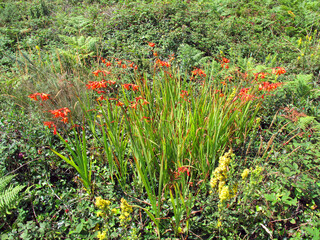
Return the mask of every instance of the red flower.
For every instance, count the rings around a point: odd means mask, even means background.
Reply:
[[[133,104],[131,104],[130,107],[136,109],[137,109],[137,103]]]
[[[65,123],[69,122],[68,121],[67,115],[71,112],[68,108],[64,107],[66,108],[63,108],[55,110],[49,110],[49,112],[55,116],[52,117],[57,118],[61,118],[61,121]]]
[[[45,101],[49,99],[50,94],[41,93],[40,96],[43,102],[44,101]]]
[[[102,94],[101,96],[100,96],[95,100],[100,101],[106,100]]]
[[[131,84],[133,91],[137,91],[139,88],[139,86],[137,85]]]
[[[286,73],[286,70],[282,67],[276,67],[278,68],[273,68],[272,70],[272,74],[280,75]]]
[[[33,93],[35,94],[30,94],[28,97],[36,101],[38,101],[38,100],[37,96],[40,96],[41,100],[44,101],[48,100],[50,95],[51,94],[39,93]]]
[[[180,173],[187,172],[187,175],[190,176],[190,172],[188,167],[183,167],[185,166],[178,168],[178,175],[180,175]]]
[[[124,84],[122,85],[126,90],[130,90],[130,88],[131,84]]]
[[[98,77],[100,72],[103,72],[101,70],[97,70],[93,72],[92,73],[97,77]]]
[[[222,58],[222,62],[227,63],[231,62],[230,61],[230,60],[224,57]]]
[[[36,101],[38,101],[37,96],[40,94],[38,93],[33,93],[35,94],[30,94],[28,97]]]
[[[123,102],[119,101],[117,101],[119,102],[115,105],[118,106],[122,107],[124,104]]]
[[[141,104],[144,105],[150,104],[148,101],[147,102],[145,98],[144,100],[145,101]]]
[[[153,48],[154,46],[155,48],[155,43],[149,42],[148,41],[149,46]]]
[[[108,67],[109,66],[111,66],[111,62],[108,62],[104,64]]]
[[[57,133],[56,124],[55,126],[54,122],[50,121],[48,122],[44,122],[44,125],[47,126],[48,126],[49,130],[52,126],[54,129],[54,133],[52,134],[56,135]]]

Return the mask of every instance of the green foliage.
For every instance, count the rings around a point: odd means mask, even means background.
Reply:
[[[9,0],[0,2],[0,106],[0,167],[3,174],[16,173],[10,188],[19,184],[31,186],[29,196],[21,201],[18,210],[0,220],[1,239],[94,239],[105,224],[109,226],[109,236],[114,239],[129,238],[156,239],[160,233],[163,238],[196,239],[319,239],[319,130],[320,112],[319,89],[320,53],[319,32],[320,28],[319,1],[309,0],[248,1],[220,0],[179,1],[75,0],[48,0],[26,1]],[[220,113],[227,113],[232,103],[230,87],[240,88],[240,78],[245,89],[255,82],[283,82],[282,90],[264,95],[264,106],[253,111],[255,104],[251,102],[238,113],[224,118]],[[122,100],[125,104],[122,109],[111,101],[100,100],[101,106],[95,103],[100,94],[85,92],[87,82],[97,81],[92,72],[105,67],[97,56],[102,56],[114,66],[110,74],[99,77],[116,83],[106,90],[105,98]],[[84,127],[83,132],[68,131],[69,125],[56,121],[62,141],[43,127],[42,121],[51,117],[48,110],[68,107],[73,111],[72,120]],[[234,157],[226,167],[224,191],[218,191],[208,186],[211,173],[217,169],[218,160],[225,150],[224,144],[233,149]],[[203,66],[212,90],[224,92],[226,101],[217,101],[211,115],[212,92],[203,90],[201,79],[192,75],[191,71]],[[111,201],[116,214],[106,220],[96,216],[92,196],[100,196]],[[122,84],[134,82],[141,88],[148,85],[141,94],[150,103],[137,112],[131,108],[140,94],[123,90]],[[175,73],[168,69],[161,75],[154,63],[158,59],[166,61],[174,54],[179,71]],[[121,225],[119,203],[124,197],[133,208],[130,221]],[[27,96],[35,92],[51,93],[50,101],[33,104]],[[283,76],[271,77],[272,68],[283,66],[288,72]],[[230,59],[229,69],[221,68],[223,56]],[[181,98],[181,90],[187,90],[189,103]],[[60,160],[49,148],[62,154],[68,161]],[[91,200],[83,188],[83,182],[92,191]],[[228,120],[235,126],[231,130],[222,123]],[[120,58],[127,68],[122,68],[116,63]],[[129,66],[132,62],[139,67],[136,71]],[[269,73],[262,78],[256,77],[258,73]],[[148,42],[156,43],[150,52]],[[82,162],[87,166],[80,169]]]
[[[11,184],[7,189],[7,186],[12,180],[15,176],[16,175],[10,175],[6,176],[0,177],[0,212],[2,215],[7,213],[8,214],[10,209],[16,206],[21,198],[20,192],[25,187],[20,185],[14,186]]]

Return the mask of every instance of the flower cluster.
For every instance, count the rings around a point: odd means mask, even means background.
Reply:
[[[240,91],[239,95],[241,96],[241,101],[247,101],[252,100],[256,97],[254,95],[250,94],[247,93],[252,89],[248,88],[242,88]]]
[[[106,74],[111,74],[111,72],[110,71],[102,70],[97,70],[93,72],[92,73],[97,77],[98,77],[100,72],[101,74],[102,72],[103,76],[106,76]]]
[[[86,85],[87,89],[91,89],[93,90],[103,88],[105,88],[109,85],[107,84],[112,85],[113,85],[117,82],[113,81],[110,80],[110,81],[103,80],[101,81],[89,81],[88,85],[87,83]]]
[[[54,130],[53,134],[56,135],[57,133],[57,129],[55,124],[53,123],[55,122],[49,121],[45,122],[44,121],[44,126],[46,126],[50,129],[52,126],[54,129]]]
[[[229,64],[230,60],[224,57],[223,57],[221,61],[221,68],[223,68],[228,69],[229,67],[228,62]]]
[[[256,81],[259,77],[259,75],[261,79],[263,79],[267,76],[265,75],[268,75],[268,73],[260,72],[259,73],[255,73],[254,75],[255,77],[255,79]]]
[[[277,67],[272,69],[272,74],[281,75],[286,73],[286,70],[282,67]]]
[[[259,91],[264,90],[264,91],[268,91],[268,92],[272,91],[276,89],[284,83],[276,83],[262,82],[259,86]]]
[[[220,202],[223,203],[224,201],[234,197],[237,191],[236,185],[233,189],[229,189],[229,186],[226,185],[226,183],[228,176],[229,167],[232,155],[232,151],[231,149],[219,158],[219,163],[218,167],[214,170],[210,183],[211,186],[214,190],[218,185],[218,191]]]
[[[191,72],[193,76],[200,75],[198,76],[206,77],[206,74],[205,73],[202,69],[196,68]]]
[[[127,90],[130,90],[130,86],[131,87],[133,91],[137,91],[139,88],[139,86],[134,84],[125,84],[121,85]]]
[[[49,110],[50,113],[53,114],[53,118],[60,118],[60,122],[61,121],[65,123],[68,123],[69,119],[68,118],[68,113],[72,112],[67,108],[65,107],[60,109],[54,110]]]
[[[132,206],[130,206],[126,200],[122,198],[121,201],[120,207],[121,211],[121,213],[119,217],[120,221],[120,225],[125,226],[127,222],[131,220],[130,213],[134,212],[133,211]]]
[[[250,170],[249,169],[245,169],[241,175],[242,179],[246,179],[248,176],[250,172]]]
[[[38,98],[37,97],[39,96],[43,102],[44,101],[45,101],[49,99],[50,94],[40,93],[32,93],[34,94],[30,94],[28,97],[36,101],[38,101]]]
[[[156,64],[161,65],[163,67],[164,66],[168,68],[172,66],[171,65],[169,62],[162,61],[159,59],[157,59],[156,62]]]
[[[98,233],[97,238],[100,240],[108,239],[106,238],[107,232],[107,230],[101,232],[100,230]]]
[[[180,167],[179,167],[177,172],[175,172],[176,177],[180,176],[180,174],[186,172],[188,177],[189,175],[190,177],[190,171],[188,167],[184,166]]]
[[[105,200],[103,199],[99,196],[98,198],[97,196],[95,200],[97,201],[95,203],[98,208],[102,210],[107,209],[111,203],[109,200]]]
[[[183,90],[181,90],[181,92],[180,96],[186,101],[188,101],[187,98],[189,95],[189,93],[187,91]]]

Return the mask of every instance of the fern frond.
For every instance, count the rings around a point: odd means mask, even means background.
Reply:
[[[0,194],[2,193],[5,188],[11,181],[15,176],[16,175],[10,175],[8,176],[7,176],[0,178]]]
[[[20,185],[16,186],[12,186],[12,185],[6,189],[5,190],[6,187],[11,181],[15,175],[8,175],[10,176],[1,177],[0,180],[0,213],[4,214],[9,212],[8,211],[8,210],[16,206],[21,197],[19,194],[19,192],[25,187]]]

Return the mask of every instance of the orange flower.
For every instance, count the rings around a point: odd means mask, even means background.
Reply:
[[[96,99],[98,101],[106,100],[102,94],[101,96]]]
[[[54,122],[50,121],[48,122],[44,122],[44,125],[47,126],[48,126],[49,130],[52,126],[54,129],[54,133],[52,134],[56,135],[57,133],[56,124],[55,126]]]
[[[65,117],[61,119],[62,122],[67,123],[68,123],[68,117]]]
[[[43,102],[44,101],[45,101],[49,99],[50,94],[41,93],[40,96]]]
[[[98,77],[100,72],[103,72],[101,70],[97,70],[93,72],[92,73],[97,77]]]
[[[38,93],[33,93],[35,94],[30,94],[28,97],[36,101],[38,101],[37,96],[40,94]]]
[[[89,81],[89,84],[86,84],[87,89],[93,89],[91,90],[102,88],[106,88],[107,86],[106,84],[108,83],[104,80],[100,81]]]
[[[148,101],[147,102],[145,98],[144,100],[145,101],[141,104],[144,105],[150,104]]]
[[[139,88],[139,86],[137,85],[131,84],[133,91],[137,91]]]
[[[286,73],[286,70],[282,67],[277,67],[278,70],[276,72],[277,75],[280,75]]]
[[[130,88],[131,84],[124,84],[122,85],[126,90],[130,90]]]
[[[108,62],[104,64],[108,67],[109,66],[111,66],[111,62]]]
[[[62,121],[66,123],[66,119],[65,119],[67,116],[69,112],[71,112],[68,108],[64,107],[66,108],[63,108],[55,110],[49,110],[49,112],[55,116],[52,117],[57,118],[62,118]]]
[[[230,60],[224,57],[223,56],[222,61],[225,63],[229,63],[230,61]]]
[[[206,76],[205,72],[201,69],[197,68],[194,68],[196,69],[191,72],[192,74],[192,75],[196,76],[197,75],[205,77]]]
[[[190,172],[188,167],[183,167],[185,166],[178,168],[178,175],[179,177],[180,173],[187,172],[187,175],[190,176]]]
[[[154,46],[155,48],[155,43],[149,42],[148,41],[149,46],[153,48]]]
[[[142,98],[144,97],[140,96],[135,98],[135,99],[137,103],[140,99],[144,99]]]
[[[126,64],[123,64],[122,67],[124,69],[128,68],[127,67]]]
[[[135,104],[131,104],[130,107],[136,109],[137,109],[137,103],[133,103]]]
[[[154,56],[158,56],[157,52],[154,52],[153,54]]]
[[[122,107],[124,104],[123,102],[119,101],[117,101],[119,102],[115,105],[118,106]]]

